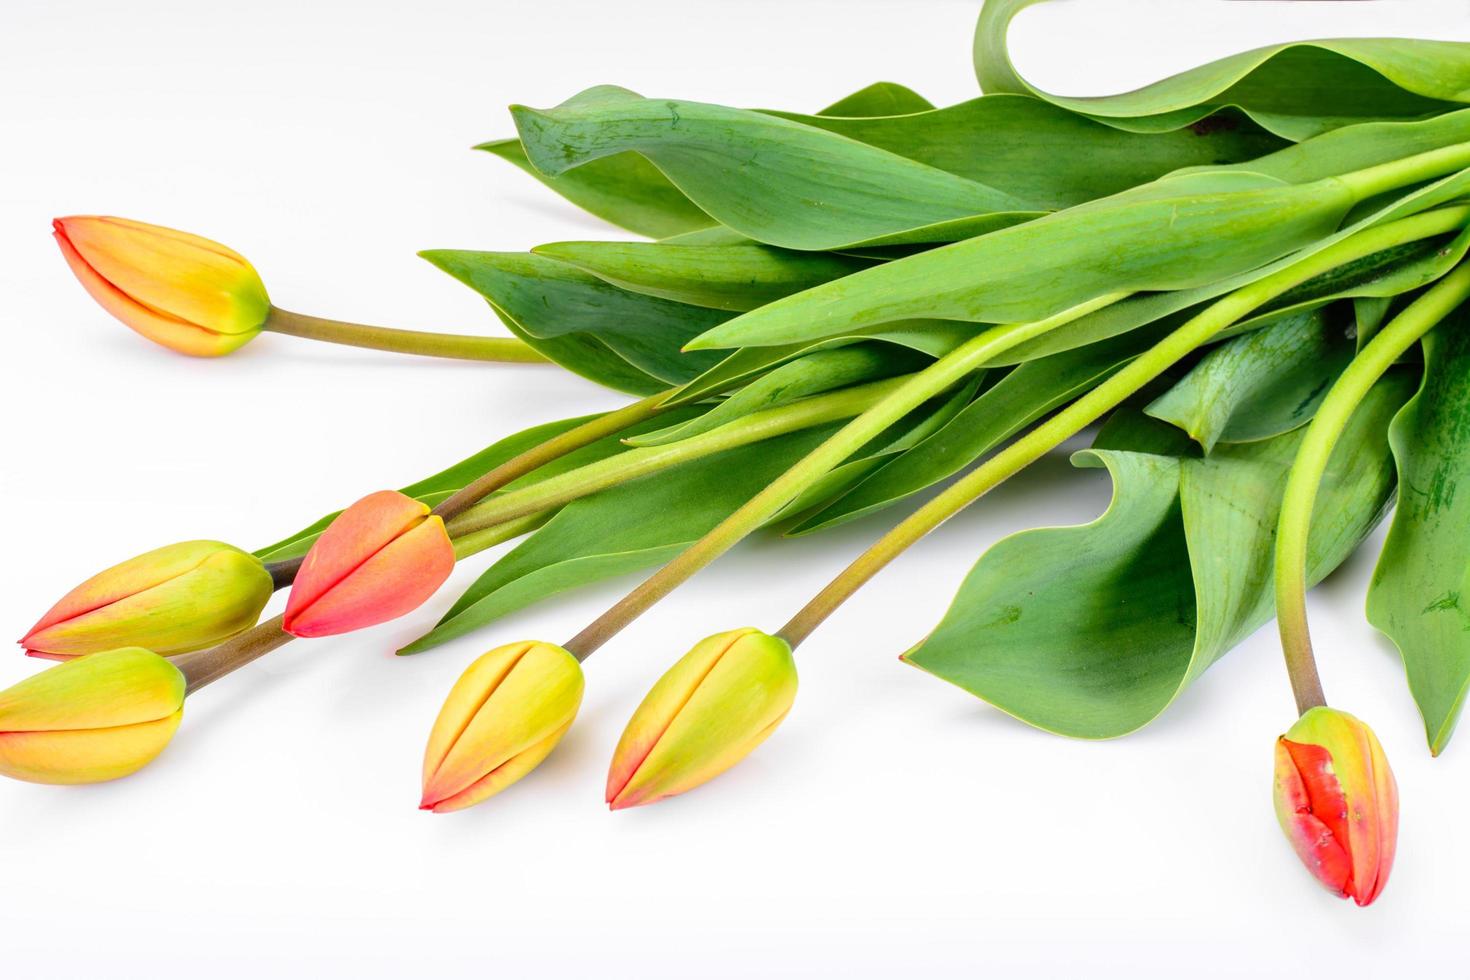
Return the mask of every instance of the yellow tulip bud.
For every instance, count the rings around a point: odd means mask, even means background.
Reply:
[[[797,674],[790,646],[783,640],[748,627],[714,635],[700,642],[660,678],[633,715],[616,748],[607,780],[606,800],[613,810],[651,803],[695,788],[735,765],[770,735],[788,712],[796,696]]]
[[[433,726],[425,754],[421,808],[442,813],[466,808],[487,799],[523,777],[548,756],[574,720],[584,691],[584,677],[580,663],[563,648],[542,642],[520,642],[499,647],[478,658],[455,683]]]
[[[272,577],[258,558],[222,542],[200,540],[165,546],[106,569],[75,588],[54,605],[19,643],[32,655],[58,660],[128,646],[141,646],[166,657],[209,647],[254,624],[275,590]]]
[[[145,649],[133,647],[91,654],[59,664],[0,692],[0,774],[32,782],[59,784],[94,783],[130,775],[155,758],[169,742],[181,719],[186,687],[185,677],[169,661]]]

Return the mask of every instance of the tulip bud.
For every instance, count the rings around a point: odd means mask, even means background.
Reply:
[[[1397,785],[1380,744],[1369,727],[1349,714],[1323,706],[1307,710],[1290,730],[1277,741],[1275,755],[1275,805],[1280,824],[1301,860],[1321,883],[1340,897],[1351,897],[1362,907],[1378,898],[1389,876],[1396,847],[1398,814]]]
[[[425,755],[421,809],[442,813],[467,808],[494,795],[529,773],[552,751],[576,716],[585,686],[580,662],[563,648],[542,642],[520,642],[499,647],[478,658],[455,683],[433,726]]]
[[[343,633],[385,622],[410,612],[431,597],[452,571],[456,556],[442,520],[424,504],[396,491],[380,491],[363,498],[340,514],[312,545],[294,582],[284,616],[283,629],[297,637],[317,637]]]
[[[222,542],[202,540],[168,545],[106,569],[75,588],[54,605],[19,643],[32,655],[56,660],[130,646],[141,646],[165,657],[209,647],[253,625],[275,590],[270,574],[258,558]]]
[[[38,783],[71,784],[100,782],[128,775],[143,767],[163,750],[179,725],[186,688],[185,677],[169,661],[145,649],[132,647],[85,655],[50,668],[0,693],[0,775]]]
[[[617,746],[607,779],[606,799],[612,810],[652,803],[697,787],[735,765],[771,734],[790,709],[797,689],[797,673],[789,644],[750,627],[714,635],[700,642],[660,678],[635,712]]]
[[[259,333],[270,311],[270,301],[258,274],[242,256],[214,241],[171,229],[115,217],[75,216],[53,220],[54,235],[70,268],[90,294],[103,308],[140,334],[175,351],[195,356],[219,356],[239,348]]]

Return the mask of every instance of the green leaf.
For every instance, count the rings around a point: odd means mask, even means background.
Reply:
[[[1059,209],[1107,196],[1186,167],[1212,166],[1254,159],[1284,146],[1285,142],[1248,123],[1234,126],[1228,122],[1155,134],[1128,133],[1027,95],[989,95],[941,109],[894,117],[847,119],[786,113],[775,113],[800,123],[833,132],[1007,192],[1039,209]]]
[[[1270,618],[1272,540],[1285,479],[1304,430],[1253,443],[1220,445],[1209,458],[1191,459],[1116,450],[1089,450],[1077,456],[1079,464],[1107,466],[1115,485],[1108,512],[1090,525],[1025,531],[998,542],[977,562],[939,626],[903,659],[984,699],[1031,725],[1073,737],[1106,738],[1130,733],[1154,719],[1213,662]],[[1374,388],[1344,434],[1323,481],[1312,528],[1309,576],[1314,583],[1341,563],[1378,522],[1391,496],[1394,479],[1387,443],[1388,421],[1413,391],[1414,375],[1398,370]]]
[[[591,341],[621,358],[625,378],[615,377],[615,386],[645,394],[690,380],[719,362],[720,355],[681,352],[686,341],[726,317],[726,313],[628,292],[565,263],[529,253],[437,250],[421,253],[429,261],[482,294],[515,332],[526,338],[528,343],[567,368],[606,384],[620,365],[586,342]],[[634,387],[636,376],[626,366],[648,379]],[[570,342],[583,345],[569,350]]]
[[[1425,374],[1421,389],[1392,423],[1391,441],[1398,468],[1400,488],[1397,509],[1368,594],[1367,619],[1393,641],[1403,657],[1411,691],[1422,714],[1431,751],[1437,755],[1450,740],[1470,683],[1470,551],[1466,547],[1470,518],[1470,329],[1470,321],[1463,309],[1424,338]]]
[[[873,261],[835,253],[794,251],[747,241],[736,245],[697,245],[638,242],[581,241],[552,243],[535,247],[532,252],[565,262],[631,292],[719,310],[741,312],[871,266]]]
[[[821,116],[850,117],[881,117],[902,115],[922,112],[934,109],[934,105],[914,90],[900,84],[891,82],[877,82],[863,88],[833,103],[820,111]]]
[[[489,152],[513,164],[580,208],[604,220],[639,234],[658,239],[712,226],[715,220],[698,208],[648,160],[632,152],[612,155],[559,175],[548,175],[532,165],[517,137],[486,142],[474,148]]]
[[[1332,383],[1352,359],[1356,348],[1347,324],[1319,309],[1289,316],[1269,326],[1227,341],[1214,348],[1181,380],[1146,408],[1147,414],[1180,427],[1208,453],[1218,441],[1249,442],[1280,435],[1310,421]]]
[[[591,161],[631,150],[646,156],[699,206],[727,227],[761,242],[800,250],[822,250],[886,242],[949,241],[1033,217],[1038,211],[1010,194],[824,130],[759,112],[688,101],[645,99],[625,90],[606,86],[583,93],[553,109],[511,108],[522,144],[535,167],[554,176]]]
[[[1237,106],[1263,127],[1288,139],[1301,140],[1332,128],[1374,119],[1413,119],[1470,102],[1470,45],[1452,42],[1397,39],[1344,39],[1277,45],[1226,57],[1125,94],[1092,98],[1063,98],[1036,90],[1017,74],[1006,51],[1006,31],[1016,13],[1039,0],[987,0],[980,15],[974,46],[975,71],[985,93],[1028,93],[1119,127],[1141,132],[1177,129],[1225,107]]]
[[[498,561],[467,590],[433,629],[401,650],[402,654],[418,653],[475,630],[511,612],[557,593],[664,562],[708,531],[833,432],[835,426],[825,426],[730,450],[684,464],[656,475],[617,486],[566,505],[551,521]]]

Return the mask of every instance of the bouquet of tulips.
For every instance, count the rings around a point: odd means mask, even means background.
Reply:
[[[517,136],[483,145],[585,210],[650,240],[555,242],[525,253],[428,250],[422,256],[482,295],[511,337],[435,334],[343,323],[278,308],[245,258],[206,238],[113,217],[59,218],[55,236],[76,277],[105,309],[146,337],[186,355],[223,356],[264,331],[417,355],[554,364],[637,398],[608,414],[554,421],[509,436],[404,489],[377,491],[255,553],[212,540],[171,544],[100,572],[65,595],[20,641],[31,655],[63,661],[0,694],[0,773],[36,782],[83,783],[125,776],[155,759],[175,733],[186,697],[288,642],[358,630],[411,613],[440,588],[458,559],[521,538],[401,654],[419,654],[560,591],[650,566],[657,571],[561,645],[531,639],[496,645],[463,672],[428,735],[421,807],[441,813],[476,805],[523,778],[553,751],[579,710],[586,659],[692,575],[757,530],[810,534],[933,491],[774,631],[741,626],[699,640],[649,689],[612,754],[605,799],[616,810],[687,792],[734,765],[775,731],[796,696],[795,647],[901,551],[1038,458],[1096,425],[1094,442],[1073,461],[1111,474],[1114,502],[1094,523],[1017,533],[982,553],[944,617],[901,658],[1034,726],[1079,739],[1119,737],[1147,725],[1214,661],[1276,614],[1299,718],[1275,744],[1278,819],[1302,861],[1329,890],[1368,905],[1387,883],[1397,835],[1397,786],[1379,742],[1366,724],[1326,703],[1311,652],[1304,593],[1346,559],[1398,500],[1368,598],[1368,620],[1397,644],[1434,753],[1448,743],[1470,679],[1470,631],[1460,597],[1470,571],[1470,401],[1470,45],[1406,40],[1325,41],[1244,52],[1118,97],[1063,99],[1031,87],[1008,62],[1007,23],[1032,0],[988,0],[974,48],[983,96],[940,109],[898,84],[876,83],[816,112],[747,110],[594,87],[551,109],[511,108]],[[257,622],[279,589],[290,589],[283,615]]]

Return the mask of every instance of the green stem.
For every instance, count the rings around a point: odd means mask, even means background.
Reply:
[[[1322,402],[1304,436],[1288,476],[1277,527],[1274,560],[1274,583],[1278,625],[1288,671],[1299,714],[1325,703],[1309,633],[1306,608],[1307,572],[1310,525],[1318,490],[1333,450],[1358,405],[1380,378],[1418,340],[1470,296],[1470,265],[1460,264],[1378,332],[1338,378]]]
[[[466,533],[452,538],[452,542],[456,561],[462,560],[496,545],[537,529],[546,523],[555,513],[555,509],[549,509],[510,520],[498,525]]]
[[[1470,166],[1470,143],[1459,143],[1438,148],[1344,174],[1337,178],[1349,186],[1355,200],[1362,201],[1375,195],[1439,177]]]
[[[1470,208],[1456,207],[1416,215],[1356,233],[1308,257],[1222,297],[1101,384],[1002,450],[911,514],[870,547],[806,605],[778,633],[795,648],[838,607],[901,552],[978,498],[1086,427],[1225,328],[1283,292],[1336,267],[1393,246],[1454,231],[1470,219]]]
[[[462,360],[525,363],[544,363],[547,359],[519,339],[413,331],[364,325],[320,318],[272,307],[262,329],[288,335],[361,348]]]
[[[569,453],[654,416],[662,409],[664,403],[677,389],[655,394],[625,407],[600,416],[557,435],[490,470],[436,506],[433,511],[447,522],[464,512],[492,492],[520,477]]]
[[[489,499],[471,508],[447,525],[452,537],[469,534],[527,514],[539,512],[664,469],[730,449],[858,415],[909,381],[910,375],[805,398],[791,404],[752,413],[711,430],[665,445],[634,448]]]
[[[969,340],[922,371],[908,377],[892,391],[811,452],[564,645],[566,649],[582,660],[675,588],[779,513],[784,507],[849,456],[927,400],[947,390],[1003,352],[1122,299],[1127,293],[1110,293],[1039,321],[995,326]]]

